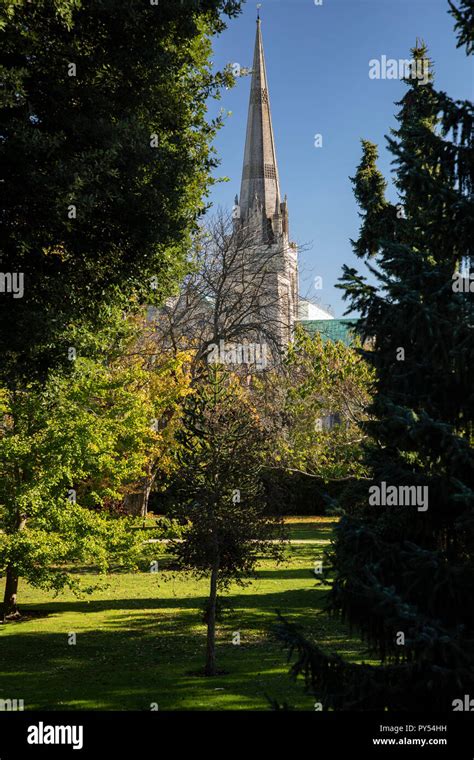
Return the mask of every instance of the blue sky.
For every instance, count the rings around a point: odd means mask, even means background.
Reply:
[[[409,58],[417,37],[424,38],[434,62],[436,86],[455,98],[472,98],[473,82],[472,63],[461,49],[456,49],[456,40],[447,0],[325,0],[320,7],[312,0],[266,0],[261,7],[262,28],[282,194],[288,194],[291,239],[309,249],[300,255],[300,292],[332,307],[336,316],[342,316],[346,307],[341,298],[341,292],[334,288],[344,263],[362,268],[362,264],[352,253],[350,238],[357,238],[359,223],[358,210],[348,177],[353,175],[361,156],[360,139],[365,138],[378,144],[380,152],[379,166],[389,180],[391,155],[386,151],[384,135],[395,125],[396,102],[406,89],[399,80],[369,78],[369,60],[385,55],[389,58]],[[234,88],[224,92],[221,100],[210,102],[210,115],[215,115],[221,107],[232,112],[214,143],[222,163],[215,175],[231,180],[214,186],[210,197],[213,204],[231,208],[235,194],[239,192],[244,147],[250,77],[241,77]],[[215,41],[213,59],[216,69],[233,62],[251,68],[255,34],[256,2],[246,2],[241,17],[229,22],[227,30]],[[323,147],[314,147],[315,133],[322,134]],[[322,276],[323,290],[314,289],[314,279]],[[397,198],[389,184],[388,196],[393,201]]]

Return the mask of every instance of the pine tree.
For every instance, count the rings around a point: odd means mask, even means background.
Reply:
[[[417,43],[412,59],[428,74],[425,78],[406,77],[407,91],[399,105],[398,126],[387,140],[394,158],[395,182],[401,202],[394,206],[385,199],[385,181],[376,168],[377,149],[372,143],[363,142],[363,159],[353,180],[356,198],[362,209],[362,228],[354,249],[377,279],[374,286],[354,269],[345,268],[342,286],[352,309],[360,310],[362,336],[373,339],[373,350],[364,353],[377,372],[376,392],[370,411],[373,419],[365,425],[371,441],[366,448],[366,460],[371,472],[371,483],[360,482],[356,501],[339,524],[330,554],[334,575],[329,607],[360,632],[381,666],[352,665],[308,642],[301,632],[282,623],[279,634],[300,652],[292,672],[303,673],[325,707],[340,709],[453,709],[454,701],[474,692],[474,482],[473,433],[474,385],[472,358],[474,352],[472,280],[461,277],[463,262],[470,259],[469,234],[473,221],[472,110],[468,102],[456,102],[434,89],[431,68],[424,43]],[[429,498],[424,506],[372,506],[369,494],[384,483],[400,488],[419,487]],[[469,39],[468,30],[458,15],[462,39]]]

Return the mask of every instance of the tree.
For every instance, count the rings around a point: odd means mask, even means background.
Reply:
[[[207,98],[219,95],[220,87],[234,82],[230,72],[211,72],[211,37],[226,28],[220,13],[233,17],[240,11],[237,0],[160,0],[159,4],[132,0],[35,0],[2,3],[0,14],[2,92],[0,98],[0,158],[4,171],[2,266],[7,289],[0,299],[0,340],[3,380],[11,389],[26,379],[44,378],[51,367],[68,366],[68,330],[71,321],[87,321],[89,325],[107,324],[107,305],[118,302],[125,308],[168,295],[181,275],[191,232],[205,206],[205,198],[216,162],[211,143],[222,117],[207,120]]]
[[[279,361],[281,353],[281,333],[289,331],[289,325],[281,315],[274,279],[282,262],[283,248],[273,245],[263,249],[260,244],[261,230],[250,224],[236,228],[231,215],[219,210],[213,217],[209,217],[194,237],[190,260],[190,270],[181,285],[180,295],[167,300],[164,307],[155,312],[157,329],[165,349],[172,350],[192,349],[195,353],[194,370],[198,372],[214,347],[222,347],[231,355],[233,346],[247,342],[257,342],[268,347],[268,360]]]
[[[192,571],[198,575],[210,577],[209,599],[206,611],[207,639],[205,676],[217,675],[215,646],[217,597],[219,589],[226,589],[232,580],[241,584],[254,573],[258,558],[263,555],[270,556],[278,560],[281,556],[280,542],[271,540],[281,537],[282,521],[270,515],[264,500],[260,474],[266,443],[265,432],[249,399],[235,377],[216,365],[208,368],[207,378],[203,377],[185,402],[183,426],[177,437],[182,446],[179,450],[180,480],[176,490],[178,497],[173,514],[185,527],[181,541],[173,544],[179,566]]]
[[[275,443],[270,460],[272,467],[318,479],[325,482],[352,478],[366,474],[362,459],[360,423],[367,417],[366,408],[369,402],[372,374],[368,365],[357,351],[357,338],[353,346],[347,346],[341,341],[326,340],[317,332],[312,338],[303,327],[298,326],[281,370],[267,374],[263,379],[256,378],[253,383],[258,399],[258,406],[268,425],[273,429]]]
[[[448,0],[450,11],[456,22],[454,27],[458,34],[457,48],[466,46],[466,51],[470,56],[474,51],[473,35],[472,31],[474,27],[474,9],[471,0],[462,0],[456,5],[450,0]]]
[[[280,636],[299,651],[293,673],[303,673],[327,709],[452,709],[456,699],[474,691],[474,622],[472,599],[474,576],[474,478],[473,435],[474,381],[471,358],[474,350],[472,292],[459,286],[463,259],[468,261],[473,215],[472,109],[467,102],[456,102],[434,89],[431,75],[425,83],[410,76],[398,116],[399,126],[387,141],[395,160],[395,184],[400,195],[400,205],[390,207],[384,196],[384,181],[376,167],[376,147],[364,141],[364,156],[353,182],[362,211],[362,229],[354,251],[366,261],[378,284],[372,286],[354,269],[345,268],[342,286],[353,308],[360,309],[362,336],[374,336],[374,350],[364,354],[377,373],[370,420],[363,426],[370,436],[364,454],[371,474],[370,482],[360,482],[355,513],[340,520],[330,555],[334,576],[330,599],[331,608],[361,632],[373,655],[380,657],[381,666],[350,665],[337,655],[329,655],[291,626],[280,625]],[[368,494],[380,494],[384,484],[394,486],[397,500],[376,506]],[[421,43],[412,51],[415,61],[428,68],[426,47]],[[400,499],[401,489],[424,495],[409,506]],[[463,25],[461,38],[467,40],[468,28]]]
[[[0,567],[6,568],[6,577],[3,617],[18,614],[17,597],[19,577],[25,578],[34,586],[57,591],[66,586],[79,590],[77,575],[70,575],[67,566],[71,563],[94,563],[104,573],[112,562],[130,565],[136,560],[137,544],[130,531],[130,521],[116,516],[114,504],[121,501],[130,483],[141,475],[150,452],[157,445],[156,434],[150,426],[154,408],[148,397],[144,372],[135,367],[111,367],[78,357],[69,379],[52,374],[44,389],[33,386],[20,391],[2,390],[1,407],[0,460],[3,466],[0,493]]]
[[[190,393],[192,353],[180,351],[172,354],[162,351],[162,346],[157,337],[153,322],[144,318],[136,317],[132,320],[135,327],[131,339],[123,350],[120,360],[125,366],[137,366],[144,372],[145,384],[149,400],[152,405],[153,413],[152,425],[155,432],[155,442],[146,465],[146,472],[140,479],[126,494],[123,505],[127,513],[146,517],[151,490],[162,491],[166,489],[176,469],[176,459],[174,450],[176,446],[176,435],[181,423],[184,399]]]

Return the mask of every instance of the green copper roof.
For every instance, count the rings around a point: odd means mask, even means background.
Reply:
[[[317,331],[321,334],[324,340],[341,341],[348,345],[352,343],[353,330],[352,329],[357,323],[357,319],[344,318],[340,319],[316,320],[300,320],[299,322],[312,337]]]

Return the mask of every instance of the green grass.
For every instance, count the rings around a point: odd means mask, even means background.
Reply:
[[[228,609],[218,628],[218,666],[226,673],[211,679],[194,674],[202,668],[205,649],[205,630],[200,613],[207,591],[207,581],[196,581],[191,575],[167,570],[166,548],[156,547],[161,569],[158,573],[117,574],[110,576],[108,587],[80,600],[68,592],[55,597],[22,584],[19,599],[25,619],[0,626],[0,698],[24,698],[25,709],[64,709],[150,710],[152,703],[157,703],[160,710],[183,710],[268,709],[267,695],[301,710],[313,710],[314,699],[305,693],[302,682],[294,683],[289,678],[285,652],[271,636],[270,629],[277,608],[289,619],[305,625],[322,645],[355,661],[363,659],[363,647],[338,621],[328,617],[322,610],[327,587],[316,583],[312,570],[330,536],[331,522],[320,518],[290,518],[291,537],[306,543],[288,546],[286,563],[278,566],[266,559],[259,563],[258,578],[245,588],[233,585],[223,601]],[[233,631],[240,631],[241,645],[232,645]],[[77,644],[68,644],[69,633],[76,633]]]

